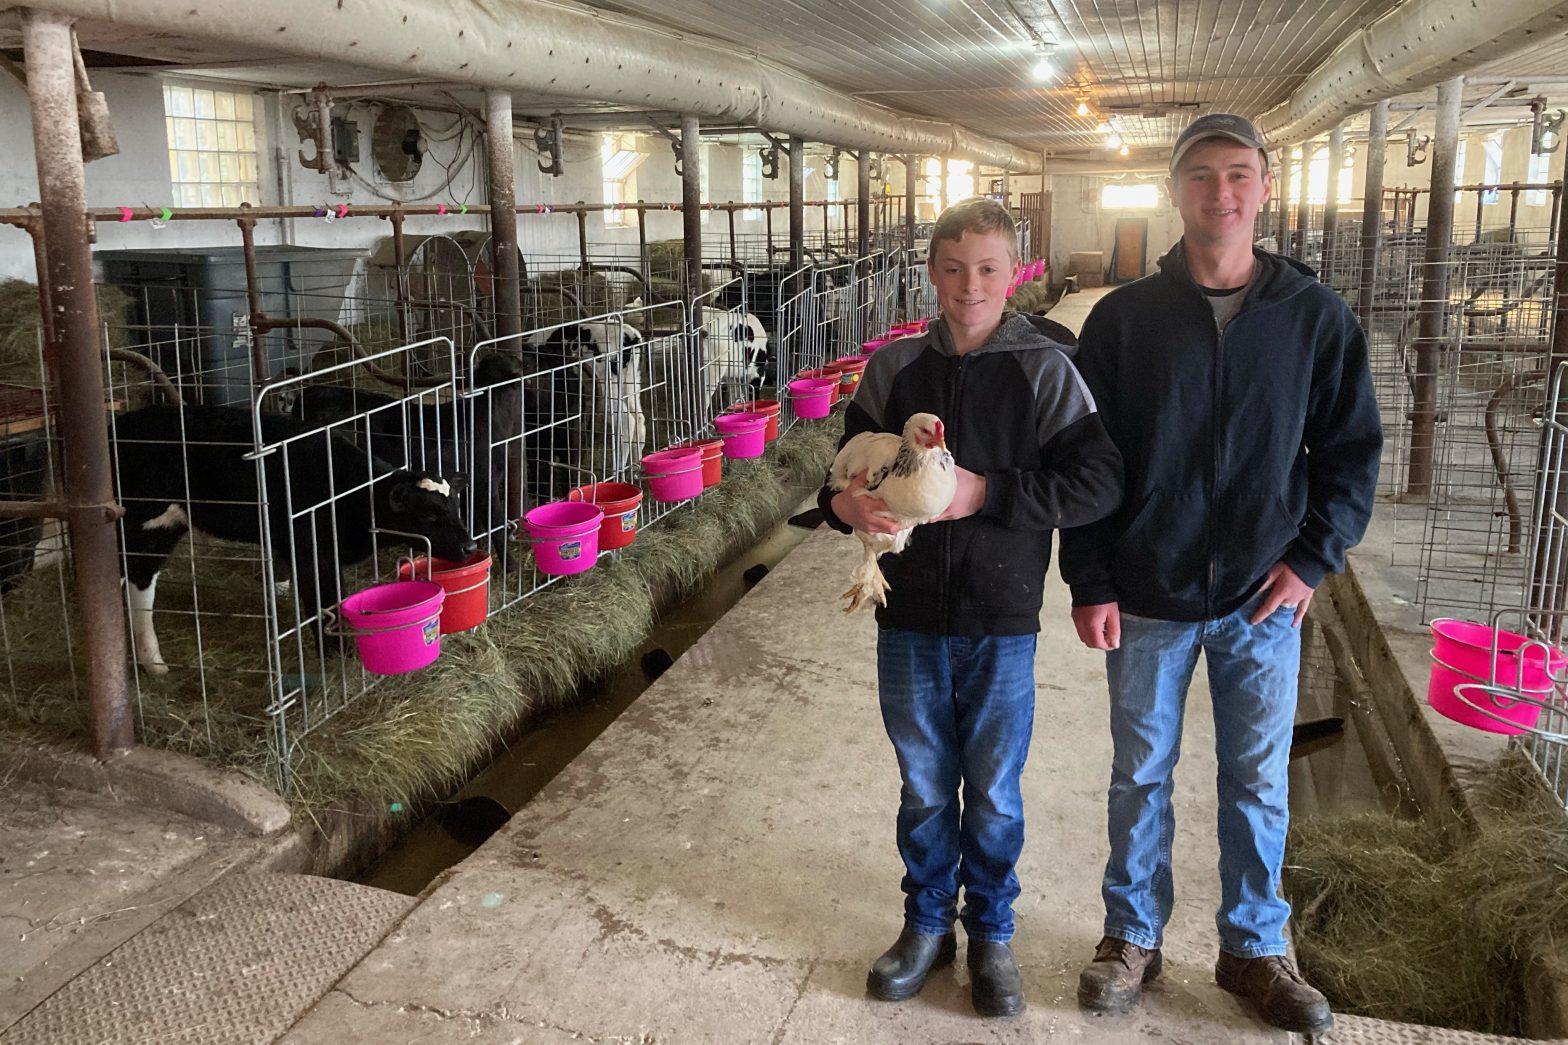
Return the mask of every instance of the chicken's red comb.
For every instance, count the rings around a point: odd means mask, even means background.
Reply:
[[[935,437],[940,440],[945,440],[945,432],[942,420],[938,419],[935,422],[934,431]]]

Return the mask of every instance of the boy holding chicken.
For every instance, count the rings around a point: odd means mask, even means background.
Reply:
[[[1042,335],[1027,317],[1003,314],[1009,282],[1020,267],[1014,223],[1004,206],[978,197],[949,207],[934,225],[928,268],[942,314],[925,334],[891,343],[872,357],[846,414],[843,444],[868,431],[899,433],[915,414],[934,414],[953,460],[954,494],[946,510],[915,532],[903,551],[880,560],[889,590],[877,613],[879,698],[903,781],[895,835],[906,870],[903,932],[868,974],[868,992],[881,1000],[903,1000],[918,993],[930,972],[955,960],[954,918],[964,923],[974,1008],[983,1016],[1013,1016],[1024,1009],[1022,980],[1009,942],[1014,930],[1012,903],[1021,891],[1014,868],[1024,842],[1020,781],[1032,730],[1036,636],[1053,529],[1096,521],[1116,509],[1122,494],[1121,460],[1068,356],[1072,350]],[[863,472],[842,491],[825,486],[818,499],[828,523],[844,533],[891,534],[902,528],[882,499],[867,491]]]

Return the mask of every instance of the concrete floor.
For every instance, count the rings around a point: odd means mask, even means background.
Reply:
[[[934,975],[919,999],[897,1005],[865,998],[865,969],[900,930],[900,865],[892,840],[899,777],[876,707],[873,622],[868,614],[846,619],[835,609],[859,546],[824,529],[811,536],[670,669],[638,702],[480,850],[433,885],[414,912],[293,1027],[284,1042],[730,1042],[1088,1041],[1264,1042],[1289,1040],[1257,1023],[1211,981],[1217,895],[1211,722],[1202,677],[1194,689],[1178,792],[1178,902],[1168,939],[1166,972],[1135,1016],[1104,1019],[1079,1012],[1073,997],[1077,974],[1100,934],[1099,872],[1106,852],[1103,803],[1109,756],[1101,657],[1078,646],[1070,628],[1066,588],[1050,582],[1038,663],[1036,738],[1024,782],[1030,829],[1020,868],[1017,947],[1031,1007],[1014,1021],[980,1021],[970,1010],[963,966]]]

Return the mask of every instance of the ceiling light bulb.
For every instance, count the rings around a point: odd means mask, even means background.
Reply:
[[[1122,139],[1119,134],[1113,133],[1108,136],[1107,142],[1108,146],[1113,149],[1121,148],[1122,144]]]
[[[1104,134],[1110,132],[1111,128],[1109,123],[1102,121],[1096,125],[1096,132]]]
[[[1086,101],[1081,100],[1077,102],[1076,111],[1076,115],[1081,117],[1089,115],[1089,109]]]
[[[1030,72],[1034,79],[1043,81],[1050,78],[1054,72],[1054,66],[1049,56],[1043,53],[1032,66]]]
[[[1126,157],[1130,155],[1130,149],[1124,144],[1119,147],[1118,155],[1122,157]]]

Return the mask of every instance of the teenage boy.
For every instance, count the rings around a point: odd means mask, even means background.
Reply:
[[[876,619],[880,706],[903,781],[895,836],[906,870],[903,932],[868,973],[868,992],[877,999],[901,1001],[918,993],[931,970],[954,961],[956,916],[965,926],[973,1005],[982,1016],[1013,1016],[1024,1009],[1022,979],[1010,945],[1024,827],[1020,781],[1032,730],[1036,636],[1053,528],[1090,523],[1114,509],[1122,497],[1120,461],[1064,348],[1039,333],[1026,317],[1003,314],[1008,286],[1019,266],[1015,226],[1005,207],[977,197],[943,211],[934,228],[928,266],[941,314],[924,335],[897,340],[873,355],[845,416],[844,442],[863,431],[899,432],[910,415],[927,411],[942,419],[957,467],[957,495],[939,519],[918,529],[904,552],[881,560],[891,590]],[[824,488],[818,499],[828,523],[841,531],[895,532],[880,499],[864,494],[863,474],[841,493]]]
[[[1278,894],[1288,820],[1287,770],[1300,664],[1300,625],[1321,579],[1338,570],[1370,521],[1382,436],[1363,332],[1348,307],[1304,265],[1252,247],[1253,221],[1273,186],[1264,142],[1252,124],[1237,115],[1213,114],[1194,121],[1175,142],[1166,187],[1183,223],[1182,240],[1159,262],[1160,272],[1106,295],[1083,326],[1078,363],[1126,465],[1127,499],[1116,514],[1096,525],[1062,534],[1061,571],[1073,590],[1073,621],[1084,644],[1107,652],[1113,758],[1108,801],[1110,856],[1104,876],[1105,934],[1079,982],[1079,1003],[1093,1010],[1128,1010],[1161,967],[1161,938],[1172,909],[1173,784],[1187,691],[1200,652],[1206,656],[1216,733],[1221,891],[1217,982],[1250,1001],[1269,1023],[1302,1033],[1323,1033],[1333,1025],[1329,1005],[1286,958],[1289,904]]]

